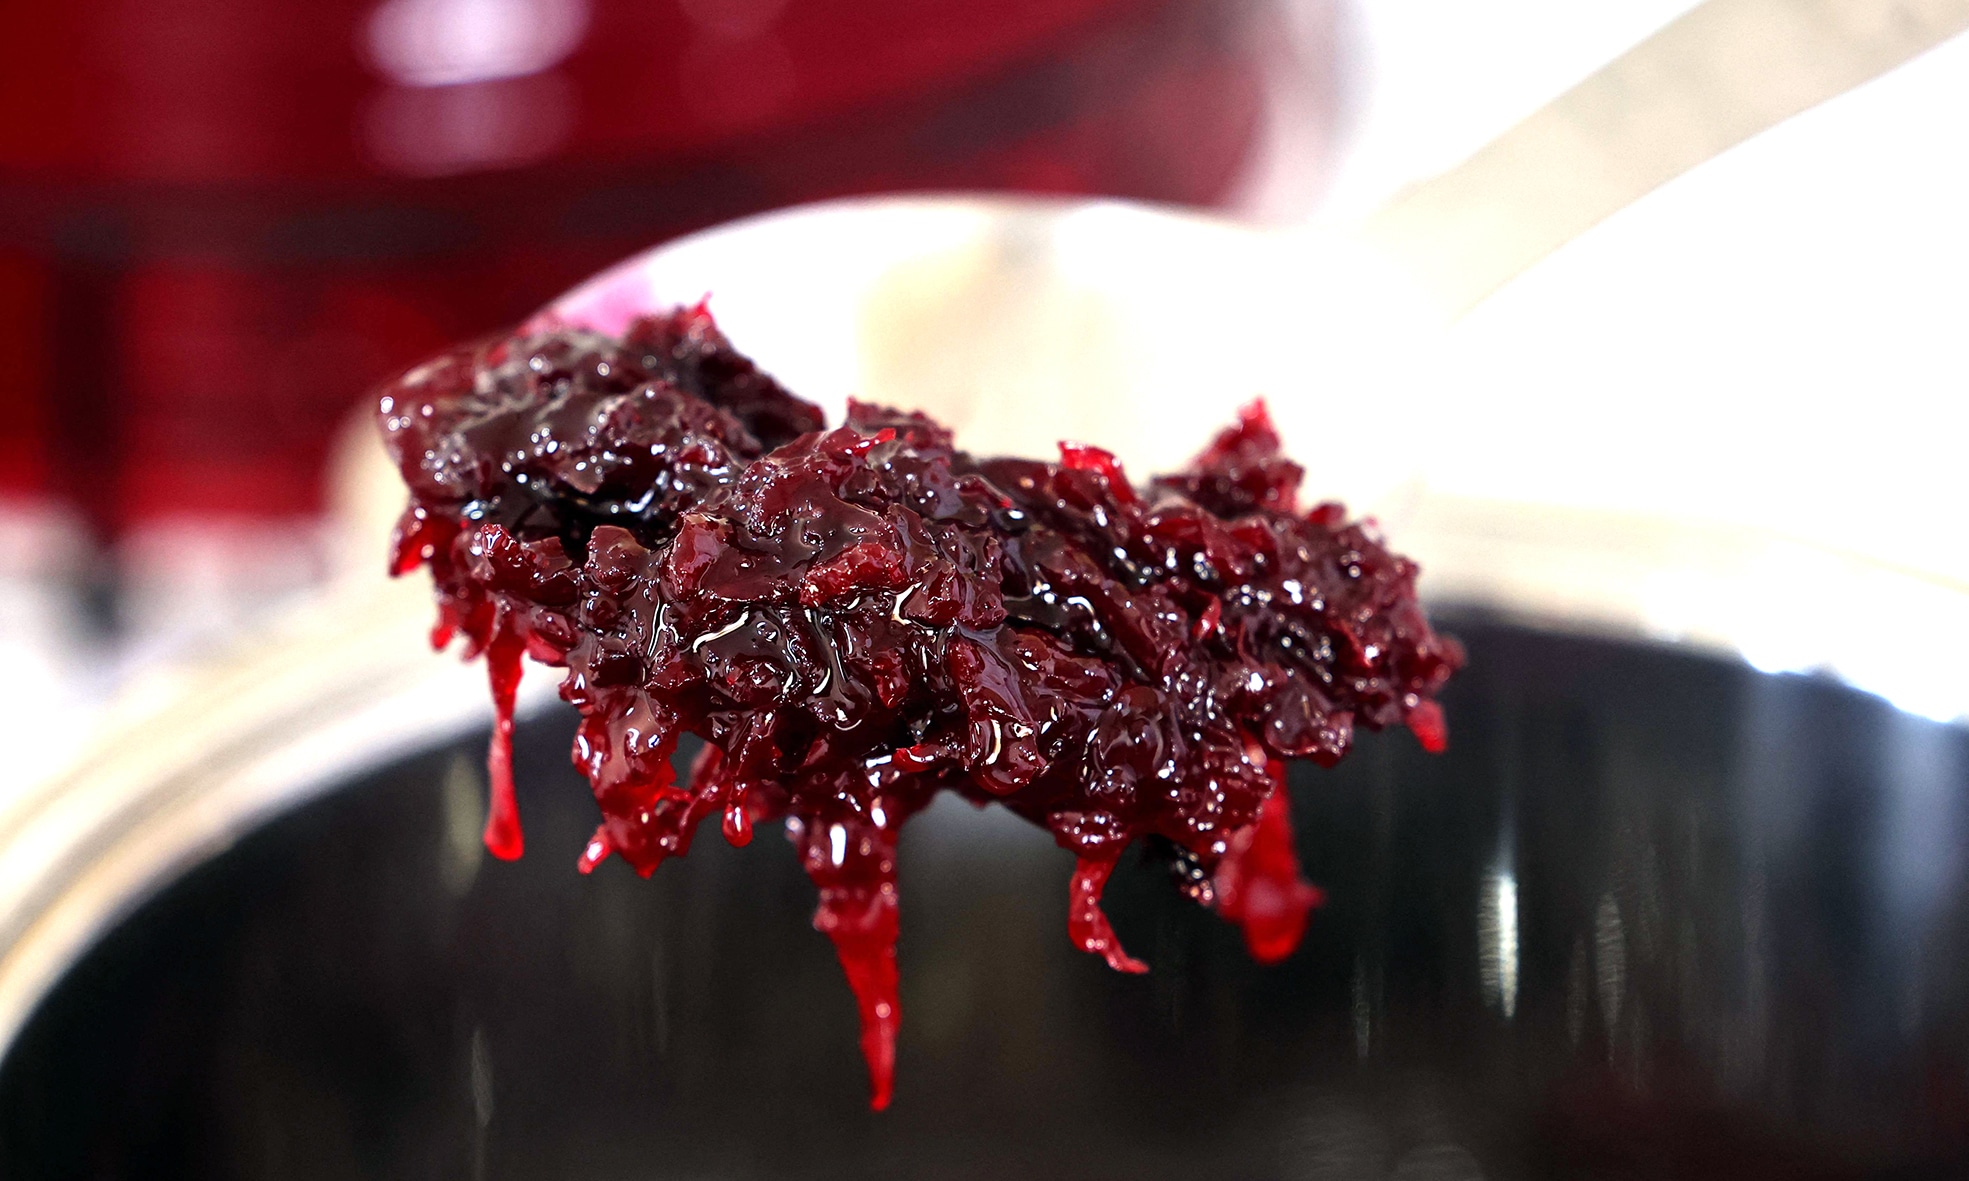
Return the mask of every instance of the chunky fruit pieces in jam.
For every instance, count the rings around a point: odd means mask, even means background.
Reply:
[[[837,429],[734,351],[701,307],[640,319],[620,339],[557,327],[453,351],[401,377],[382,398],[382,427],[413,495],[396,537],[395,571],[431,567],[439,605],[438,644],[460,632],[487,661],[499,718],[490,759],[493,803],[485,841],[501,857],[521,852],[510,765],[511,711],[522,655],[568,670],[560,692],[582,714],[573,758],[592,785],[602,818],[580,868],[617,854],[643,875],[688,849],[699,824],[715,815],[734,844],[781,817],[820,893],[815,925],[832,939],[858,1002],[876,1108],[888,1103],[897,1023],[898,830],[942,789],[1001,805],[1046,828],[1079,859],[1070,884],[1069,936],[1122,972],[1146,970],[1123,950],[1098,903],[1118,856],[1137,837],[1153,842],[1187,894],[1242,925],[1252,954],[1268,962],[1291,954],[1319,892],[1300,880],[1283,789],[1283,759],[1339,760],[1357,727],[1406,723],[1431,751],[1446,734],[1434,694],[1462,661],[1455,643],[1432,633],[1413,595],[1415,569],[1331,504],[1296,510],[1301,469],[1284,457],[1262,407],[1254,404],[1185,471],[1136,490],[1106,451],[1063,443],[1061,463],[971,457],[928,417],[857,404]],[[685,784],[675,782],[670,756],[686,730],[708,744]]]

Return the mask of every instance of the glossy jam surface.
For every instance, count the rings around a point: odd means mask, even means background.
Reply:
[[[734,351],[701,306],[637,321],[619,339],[559,328],[458,349],[405,374],[382,397],[381,425],[413,496],[396,536],[395,571],[430,566],[439,598],[438,644],[461,632],[488,664],[496,706],[488,848],[510,858],[522,849],[506,744],[522,655],[567,670],[561,693],[582,715],[572,757],[591,783],[602,817],[580,868],[617,854],[643,875],[688,849],[699,825],[716,815],[727,838],[742,845],[760,824],[781,819],[820,895],[814,925],[832,939],[858,1003],[876,1108],[888,1104],[898,1021],[896,835],[942,789],[1003,806],[1045,828],[1079,859],[1070,882],[1069,937],[1120,971],[1146,970],[1119,945],[1098,900],[1122,850],[1146,838],[1185,893],[1242,925],[1254,956],[1273,961],[1291,953],[1319,892],[1300,880],[1282,783],[1283,759],[1339,760],[1356,728],[1406,724],[1430,750],[1446,740],[1435,694],[1463,659],[1458,646],[1431,631],[1414,597],[1415,568],[1332,504],[1296,509],[1300,472],[1255,404],[1184,472],[1135,488],[1107,452],[1063,443],[1060,463],[971,457],[926,416],[855,404],[837,429]],[[674,781],[670,754],[685,731],[708,743],[686,784]]]

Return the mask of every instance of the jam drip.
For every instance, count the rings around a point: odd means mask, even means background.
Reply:
[[[1415,568],[1333,504],[1298,510],[1299,467],[1286,458],[1262,406],[1254,403],[1185,471],[1136,487],[1110,453],[1063,443],[1060,463],[969,456],[930,418],[856,403],[836,429],[731,348],[702,306],[638,320],[619,338],[548,325],[452,351],[406,374],[384,391],[381,425],[413,496],[396,534],[392,570],[429,566],[437,593],[439,646],[458,633],[487,658],[497,712],[487,846],[506,857],[523,844],[511,788],[511,708],[522,655],[565,671],[560,693],[581,715],[572,757],[593,788],[601,822],[579,860],[584,873],[614,855],[644,876],[687,849],[712,816],[732,844],[748,844],[757,825],[783,819],[819,895],[814,925],[832,940],[856,1000],[876,1107],[889,1101],[898,1018],[896,836],[941,791],[1003,806],[1046,829],[1077,859],[1070,883],[1069,938],[1124,973],[1145,969],[1122,949],[1099,903],[1119,856],[1139,838],[1172,864],[1181,892],[1243,926],[1253,955],[1269,961],[1291,953],[1319,893],[1299,879],[1282,779],[1284,759],[1339,760],[1357,728],[1406,724],[1430,750],[1446,736],[1434,695],[1462,661],[1458,647],[1432,632],[1414,597]],[[685,783],[676,782],[670,759],[685,732],[706,742]]]
[[[483,839],[487,850],[500,859],[514,860],[523,855],[524,839],[518,811],[512,768],[512,739],[517,690],[522,674],[523,642],[514,630],[498,629],[486,645],[484,654],[495,712],[495,723],[488,754],[490,804]]]
[[[1126,953],[1100,905],[1101,894],[1115,867],[1114,860],[1096,860],[1083,857],[1078,860],[1070,882],[1069,899],[1069,936],[1082,951],[1103,956],[1109,967],[1122,973],[1141,974],[1148,972],[1148,965]]]
[[[1242,927],[1248,951],[1255,960],[1268,964],[1282,961],[1298,948],[1310,911],[1323,902],[1323,892],[1302,880],[1289,813],[1289,795],[1284,789],[1284,765],[1273,761],[1272,772],[1277,788],[1263,801],[1257,822],[1234,834],[1211,882],[1217,913]]]
[[[858,1007],[861,1047],[871,1077],[871,1108],[883,1111],[892,1098],[896,1032],[900,1024],[899,979],[895,948],[899,926],[893,829],[864,822],[810,823],[796,820],[789,834],[801,848],[804,865],[820,896],[812,924],[831,939]]]

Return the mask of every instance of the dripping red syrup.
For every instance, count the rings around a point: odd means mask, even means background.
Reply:
[[[1077,859],[1069,884],[1069,938],[1122,973],[1148,970],[1124,950],[1099,903],[1119,856],[1138,838],[1169,865],[1179,891],[1241,926],[1252,955],[1269,963],[1291,954],[1321,894],[1301,879],[1283,785],[1284,760],[1339,761],[1357,728],[1404,724],[1433,752],[1447,740],[1435,694],[1464,659],[1456,643],[1431,631],[1414,595],[1415,568],[1335,504],[1296,508],[1302,469],[1286,457],[1262,405],[1255,402],[1184,471],[1135,487],[1109,452],[1063,443],[1061,463],[971,456],[928,416],[855,403],[836,429],[732,348],[702,306],[638,319],[618,338],[549,323],[446,353],[392,382],[381,399],[381,426],[412,495],[395,537],[394,572],[429,566],[436,588],[439,647],[459,633],[487,661],[497,718],[489,760],[493,799],[484,840],[496,857],[518,857],[524,845],[511,782],[512,709],[523,656],[566,671],[560,693],[581,715],[572,757],[592,786],[602,820],[578,863],[585,873],[613,854],[644,876],[688,850],[699,825],[714,816],[732,844],[746,845],[759,824],[782,821],[820,895],[813,925],[832,940],[858,1008],[875,1109],[889,1104],[898,1024],[896,840],[902,825],[943,790],[1004,807],[1045,828]],[[670,757],[685,731],[706,740],[686,783],[675,782]]]

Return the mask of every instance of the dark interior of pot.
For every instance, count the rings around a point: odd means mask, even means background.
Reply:
[[[1128,859],[1107,893],[1115,927],[1152,974],[1121,977],[1067,943],[1067,854],[1007,815],[945,800],[903,840],[903,1023],[894,1109],[870,1114],[852,1004],[827,940],[808,926],[813,894],[789,849],[769,834],[740,850],[705,832],[691,856],[642,881],[618,860],[575,873],[595,810],[566,756],[573,720],[560,711],[521,726],[516,750],[529,850],[517,864],[482,856],[483,735],[406,759],[268,825],[157,897],[100,943],[45,1002],[0,1066],[0,1177],[1130,1178],[1916,1177],[1969,1171],[1969,897],[1960,853],[1969,806],[1969,731],[1926,722],[1823,680],[1767,674],[1679,650],[1530,632],[1467,614],[1442,619],[1470,648],[1470,666],[1444,697],[1454,736],[1447,756],[1427,757],[1405,733],[1367,735],[1338,770],[1295,766],[1291,783],[1305,869],[1328,893],[1298,954],[1274,969],[1251,963],[1235,930],[1177,896],[1160,868]]]

